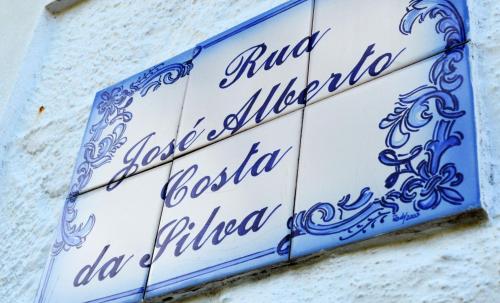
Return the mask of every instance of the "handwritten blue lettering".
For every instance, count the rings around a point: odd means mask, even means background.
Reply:
[[[268,222],[271,217],[281,206],[280,203],[271,210],[267,207],[252,212],[244,217],[239,223],[235,218],[228,221],[221,221],[217,224],[214,224],[215,219],[220,210],[220,206],[214,208],[202,227],[197,232],[193,238],[192,233],[197,226],[188,215],[184,217],[170,221],[163,225],[159,230],[157,238],[155,255],[151,262],[151,255],[147,254],[142,257],[139,265],[143,267],[148,267],[162,256],[171,243],[175,246],[173,254],[176,258],[181,255],[189,248],[195,251],[199,250],[208,242],[215,246],[221,243],[226,237],[236,233],[240,238],[251,232],[257,232]]]
[[[249,79],[262,69],[267,71],[276,66],[280,66],[291,56],[294,58],[298,58],[304,54],[312,51],[319,42],[332,28],[328,28],[325,32],[318,31],[300,40],[293,48],[289,45],[284,46],[281,50],[275,50],[262,62],[257,61],[262,58],[268,49],[267,45],[263,43],[250,47],[239,54],[230,62],[225,71],[226,78],[222,79],[218,86],[222,89],[227,88],[236,82],[246,73],[246,77]],[[235,76],[231,80],[231,76]]]
[[[108,277],[112,278],[116,276],[130,260],[134,255],[129,256],[125,261],[125,254],[118,257],[114,257],[105,262],[103,265],[98,268],[98,266],[104,257],[110,246],[111,245],[106,245],[101,251],[99,255],[93,264],[84,266],[78,273],[73,282],[73,286],[78,287],[84,285],[86,285],[97,275],[98,280],[101,281]]]
[[[274,101],[276,94],[282,85],[282,82],[273,86],[265,98],[264,102],[258,107],[256,105],[263,93],[261,88],[250,97],[250,98],[236,113],[232,113],[228,115],[223,119],[222,126],[219,130],[213,129],[207,135],[207,140],[212,141],[218,138],[225,133],[233,134],[252,121],[258,124],[271,114],[278,114],[284,111],[288,107],[295,104],[305,104],[317,95],[326,86],[329,92],[337,91],[347,80],[350,86],[356,85],[367,72],[372,77],[378,76],[391,66],[399,56],[405,49],[394,55],[390,53],[385,53],[377,57],[368,64],[366,60],[375,54],[375,44],[371,44],[366,49],[361,57],[351,71],[344,77],[342,73],[332,73],[330,77],[322,83],[318,80],[311,81],[307,86],[298,92],[293,87],[296,83],[297,77],[292,78]]]
[[[165,161],[172,157],[176,149],[180,151],[185,151],[200,137],[204,130],[199,131],[195,130],[206,117],[201,117],[195,124],[192,130],[187,133],[177,144],[176,139],[172,139],[169,144],[162,148],[159,146],[155,146],[144,152],[149,141],[156,133],[154,132],[147,135],[132,146],[124,155],[123,162],[126,166],[124,167],[114,175],[108,183],[107,190],[110,191],[114,189],[127,177],[136,173],[139,168],[148,165],[159,156],[161,161]]]
[[[249,173],[253,177],[259,176],[263,173],[267,173],[276,167],[278,163],[282,161],[285,156],[292,148],[291,146],[285,150],[278,149],[272,152],[258,156],[260,142],[256,142],[251,147],[249,151],[234,173],[230,174],[226,166],[216,177],[204,176],[198,179],[194,182],[190,182],[195,176],[199,167],[197,163],[186,169],[184,169],[172,174],[168,181],[164,186],[161,192],[161,197],[164,202],[166,207],[173,207],[181,203],[188,193],[194,199],[199,197],[207,190],[215,192],[231,182],[235,185],[239,184]]]

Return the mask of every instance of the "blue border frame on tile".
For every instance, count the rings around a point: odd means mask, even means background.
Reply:
[[[135,295],[139,294],[144,293],[144,291],[145,287],[141,287],[139,288],[111,295],[101,298],[84,302],[82,303],[100,303],[109,302],[114,300],[121,299]]]
[[[164,292],[160,291],[160,290],[196,277],[199,277],[220,270],[240,264],[251,261],[273,254],[277,252],[275,247],[258,252],[254,253],[218,264],[206,267],[202,269],[186,274],[179,276],[160,282],[151,285],[146,287],[146,293],[149,293],[152,297],[157,296],[162,294]]]
[[[208,48],[218,43],[260,23],[265,21],[298,5],[311,0],[291,0],[280,5],[263,13],[244,22],[210,38],[198,44],[196,48]],[[198,55],[199,51],[196,51],[194,57]]]

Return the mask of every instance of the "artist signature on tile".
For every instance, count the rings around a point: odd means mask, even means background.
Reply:
[[[410,214],[406,212],[405,212],[401,214],[400,215],[396,214],[393,215],[393,222],[401,222],[401,224],[405,224],[408,221],[410,221],[419,217],[420,215],[421,214],[417,212],[417,213]]]

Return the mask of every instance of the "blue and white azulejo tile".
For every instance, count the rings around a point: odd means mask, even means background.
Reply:
[[[308,97],[310,103],[335,94],[379,76],[427,58],[455,45],[465,43],[468,38],[468,17],[466,0],[315,0],[313,31],[319,31],[327,33],[311,53],[310,64],[309,83],[313,86]]]
[[[468,61],[468,18],[465,0],[293,0],[200,44],[195,48],[98,93],[91,113],[58,232],[35,302],[133,302],[173,293],[249,271],[425,222],[480,209],[473,102]]]
[[[164,206],[147,287],[146,298],[162,295],[231,276],[288,260],[288,253],[280,250],[280,241],[291,234],[286,223],[293,210],[302,111],[296,111],[258,127],[246,131],[174,160],[171,176],[168,185],[163,192]]]
[[[179,133],[183,134],[191,130],[195,125],[205,133],[187,150],[192,150],[230,136],[235,133],[302,107],[296,100],[306,84],[309,52],[321,39],[321,33],[311,35],[312,7],[312,0],[291,1],[216,36],[198,45],[193,61],[194,67],[189,80]]]
[[[74,172],[71,188],[71,193],[81,193],[125,178],[143,170],[173,159],[173,152],[180,149],[176,139],[182,105],[188,76],[193,67],[191,60],[192,51],[190,50],[97,93],[88,122]]]
[[[481,208],[479,193],[473,98],[469,73],[468,56],[468,46],[460,46],[360,86],[354,89],[318,102],[305,108],[295,211],[293,219],[292,256],[294,258],[357,241],[425,222]]]
[[[149,256],[152,251],[163,204],[160,193],[163,184],[168,180],[171,164],[169,163],[128,178],[112,191],[100,188],[67,200],[63,212],[56,240],[52,248],[44,275],[35,302],[40,303],[96,302],[140,302],[143,296],[149,269],[145,256]]]

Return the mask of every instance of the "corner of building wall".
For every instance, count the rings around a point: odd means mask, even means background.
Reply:
[[[500,24],[489,24],[496,18],[485,18],[492,13],[500,11],[500,5],[494,1],[469,1],[471,36],[471,72],[475,102],[476,121],[480,182],[482,203],[491,219],[500,216],[500,200],[497,195],[500,176],[500,138],[498,134],[500,130],[500,103],[498,99],[500,92],[500,84],[496,81],[491,81],[487,79],[500,79],[500,71],[495,69],[500,61],[500,37],[494,34],[495,30]]]

